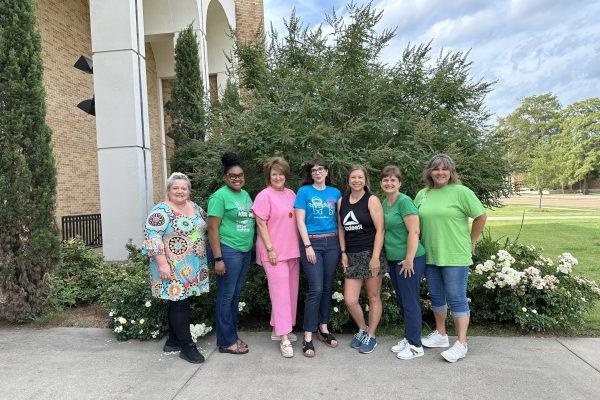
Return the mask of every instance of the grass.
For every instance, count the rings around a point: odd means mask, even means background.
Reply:
[[[554,216],[586,216],[591,215],[600,216],[600,209],[594,208],[564,207],[544,207],[540,210],[537,206],[531,205],[509,205],[491,210],[485,210],[489,217],[504,216],[510,216],[521,217],[524,213],[526,218],[529,216],[535,217]]]
[[[514,240],[519,234],[518,243],[530,244],[543,248],[545,255],[554,259],[563,252],[571,252],[579,261],[579,265],[574,268],[574,273],[593,279],[600,283],[600,219],[587,220],[583,219],[571,219],[551,220],[527,219],[527,213],[522,228],[520,222],[513,221],[491,220],[486,224],[493,239],[499,239],[509,237]],[[600,336],[600,301],[587,317],[583,326],[574,334],[580,336]]]

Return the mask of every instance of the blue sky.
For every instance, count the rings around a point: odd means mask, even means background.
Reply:
[[[589,97],[600,97],[600,0],[372,0],[373,6],[384,13],[377,29],[396,28],[396,36],[382,56],[383,61],[393,63],[408,43],[420,43],[432,40],[433,55],[444,49],[470,52],[470,59],[473,63],[472,76],[476,79],[498,82],[487,98],[488,108],[498,116],[503,116],[511,112],[523,97],[548,92],[556,94],[564,106]],[[314,26],[325,20],[323,16],[334,8],[339,15],[344,15],[347,1],[289,0],[264,0],[265,20],[267,28],[272,24],[279,31],[283,31],[283,18],[288,18],[293,8],[304,23],[309,26]]]

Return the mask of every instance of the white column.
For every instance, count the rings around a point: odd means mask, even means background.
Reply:
[[[152,204],[152,177],[145,60],[142,0],[90,0],[90,7],[96,112],[96,123],[104,256],[108,260],[123,260],[128,256],[124,246],[130,238],[138,246],[143,240],[143,230],[145,218]]]

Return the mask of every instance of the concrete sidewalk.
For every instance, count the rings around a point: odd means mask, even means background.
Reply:
[[[371,355],[360,354],[348,346],[351,336],[339,334],[340,346],[333,350],[315,341],[317,357],[309,359],[302,356],[299,342],[294,343],[295,358],[285,359],[280,356],[277,342],[271,341],[269,333],[242,333],[241,337],[250,345],[250,353],[246,355],[221,354],[215,351],[213,335],[199,345],[207,360],[204,364],[192,365],[182,360],[176,355],[161,354],[162,342],[117,342],[109,329],[55,328],[44,330],[0,330],[0,399],[194,399],[378,399],[583,399],[600,400],[600,339],[505,337],[470,337],[468,357],[454,364],[447,363],[439,355],[440,349],[426,350],[425,356],[408,361],[399,360],[388,350],[397,340],[389,337],[380,338],[380,344]]]

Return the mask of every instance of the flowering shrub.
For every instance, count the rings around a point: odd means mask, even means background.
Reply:
[[[472,321],[482,324],[491,323],[515,323],[522,331],[570,330],[582,322],[584,314],[592,308],[594,302],[600,298],[600,289],[594,281],[572,275],[573,268],[578,264],[577,259],[567,252],[558,257],[557,265],[550,259],[545,257],[536,247],[507,242],[503,248],[496,242],[496,253],[482,257],[480,262],[474,268],[469,277],[469,296],[472,300]],[[489,242],[484,248],[489,249],[494,247],[493,242],[491,247]],[[489,238],[482,239],[490,242]]]
[[[129,245],[129,261],[122,265],[116,266],[118,273],[111,281],[106,283],[101,301],[108,311],[109,326],[114,332],[118,340],[126,340],[133,339],[144,340],[161,338],[168,331],[167,320],[167,301],[151,297],[148,259],[140,254],[139,250],[135,246]],[[202,302],[209,296],[203,295],[193,297],[192,306],[192,324],[190,328],[193,338],[204,336],[212,330],[214,309]]]

